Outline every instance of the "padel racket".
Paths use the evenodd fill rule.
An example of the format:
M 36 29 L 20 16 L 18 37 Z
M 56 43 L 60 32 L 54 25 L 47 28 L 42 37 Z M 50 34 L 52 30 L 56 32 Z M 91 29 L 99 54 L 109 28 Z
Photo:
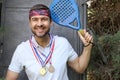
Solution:
M 65 27 L 71 28 L 77 30 L 79 30 L 81 28 L 80 19 L 79 13 L 80 15 L 77 3 L 73 0 L 53 0 L 52 4 L 51 2 L 49 9 L 50 8 L 52 20 L 56 23 Z M 76 20 L 77 24 L 76 26 L 75 26 L 70 23 L 74 23 Z

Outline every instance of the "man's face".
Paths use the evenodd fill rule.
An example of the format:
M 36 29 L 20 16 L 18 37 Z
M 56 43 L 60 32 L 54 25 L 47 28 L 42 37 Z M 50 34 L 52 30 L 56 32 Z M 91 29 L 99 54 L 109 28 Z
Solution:
M 49 33 L 51 24 L 51 21 L 49 17 L 44 15 L 34 15 L 36 16 L 32 16 L 30 19 L 30 22 L 31 30 L 35 36 L 39 37 L 43 37 L 47 34 Z

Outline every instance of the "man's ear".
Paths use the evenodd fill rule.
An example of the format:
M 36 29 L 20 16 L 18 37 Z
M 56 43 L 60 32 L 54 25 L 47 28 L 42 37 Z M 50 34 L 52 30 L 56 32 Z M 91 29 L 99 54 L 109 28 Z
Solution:
M 31 20 L 29 18 L 29 26 L 31 26 Z
M 53 21 L 51 19 L 50 23 L 51 27 L 53 25 Z

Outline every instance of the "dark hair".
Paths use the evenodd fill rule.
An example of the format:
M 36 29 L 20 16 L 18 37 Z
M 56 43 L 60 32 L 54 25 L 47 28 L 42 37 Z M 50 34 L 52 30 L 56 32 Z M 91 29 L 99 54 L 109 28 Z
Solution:
M 48 10 L 49 18 L 51 19 L 50 9 L 45 5 L 43 4 L 37 4 L 32 7 L 31 8 L 29 12 L 29 13 L 33 10 Z M 29 18 L 30 20 L 30 15 Z

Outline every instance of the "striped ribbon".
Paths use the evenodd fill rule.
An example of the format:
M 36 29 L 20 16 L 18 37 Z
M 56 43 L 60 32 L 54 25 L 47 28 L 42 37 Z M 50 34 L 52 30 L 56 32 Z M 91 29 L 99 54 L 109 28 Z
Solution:
M 53 36 L 50 35 L 50 41 L 51 39 L 50 46 L 50 51 L 48 55 L 46 56 L 44 56 L 46 55 L 40 52 L 32 41 L 31 38 L 29 41 L 33 52 L 35 57 L 39 64 L 41 64 L 43 68 L 48 62 L 49 62 L 52 56 L 53 50 L 54 50 L 55 40 L 53 37 Z M 42 59 L 41 55 L 45 57 L 45 60 Z

